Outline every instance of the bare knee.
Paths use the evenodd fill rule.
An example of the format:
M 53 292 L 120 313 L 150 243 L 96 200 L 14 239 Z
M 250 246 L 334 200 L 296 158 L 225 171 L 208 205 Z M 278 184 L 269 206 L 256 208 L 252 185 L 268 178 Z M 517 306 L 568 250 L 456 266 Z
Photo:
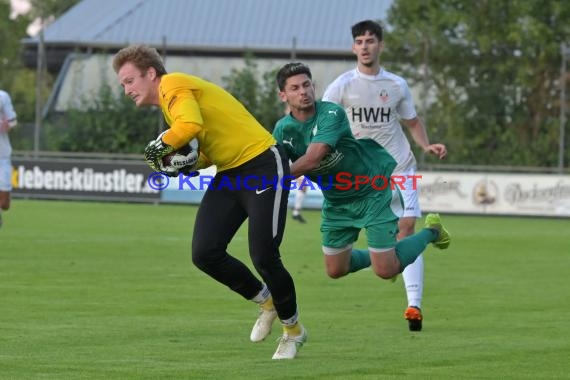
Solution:
M 339 268 L 331 268 L 327 267 L 326 271 L 328 276 L 333 279 L 338 279 L 345 276 L 348 272 Z
M 0 192 L 0 209 L 5 210 L 3 211 L 9 210 L 10 206 L 10 200 L 9 193 L 5 192 Z
M 342 260 L 338 260 L 339 256 L 333 258 L 329 257 L 326 258 L 330 259 L 325 262 L 326 272 L 329 277 L 333 279 L 337 279 L 343 277 L 348 274 L 349 270 L 349 265 Z
M 339 252 L 335 252 L 334 254 L 327 254 L 327 251 L 322 251 L 326 254 L 324 256 L 325 262 L 324 260 L 327 275 L 333 279 L 337 279 L 345 276 L 349 273 L 350 267 L 350 260 L 352 249 L 349 247 Z
M 375 267 L 374 266 L 374 271 L 376 275 L 383 279 L 390 279 L 394 277 L 394 276 L 398 274 L 398 272 L 395 272 L 393 269 L 384 267 L 379 268 Z
M 392 278 L 401 272 L 400 263 L 396 255 L 394 249 L 390 251 L 381 253 L 377 253 L 371 256 L 372 260 L 372 268 L 377 276 L 383 279 L 390 279 Z

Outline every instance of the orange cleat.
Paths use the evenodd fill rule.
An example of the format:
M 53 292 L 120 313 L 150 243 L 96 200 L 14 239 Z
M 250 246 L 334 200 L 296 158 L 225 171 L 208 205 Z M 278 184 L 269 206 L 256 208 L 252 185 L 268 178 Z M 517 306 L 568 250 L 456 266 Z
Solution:
M 410 331 L 422 331 L 422 321 L 423 317 L 420 308 L 415 306 L 410 306 L 405 310 L 404 317 L 408 322 Z

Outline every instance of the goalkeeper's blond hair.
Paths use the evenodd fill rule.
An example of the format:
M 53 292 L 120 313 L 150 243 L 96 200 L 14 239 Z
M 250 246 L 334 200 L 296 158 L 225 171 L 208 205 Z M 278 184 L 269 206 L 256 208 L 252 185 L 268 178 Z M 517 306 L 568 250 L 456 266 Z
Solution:
M 162 58 L 156 49 L 145 45 L 131 45 L 120 50 L 113 58 L 113 70 L 117 73 L 123 65 L 129 62 L 136 66 L 141 72 L 145 72 L 148 68 L 153 67 L 159 77 L 167 73 Z

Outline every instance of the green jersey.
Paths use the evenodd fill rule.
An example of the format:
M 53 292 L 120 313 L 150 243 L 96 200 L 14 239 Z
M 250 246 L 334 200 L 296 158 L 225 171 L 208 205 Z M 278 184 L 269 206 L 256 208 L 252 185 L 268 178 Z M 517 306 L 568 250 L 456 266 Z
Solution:
M 316 101 L 316 115 L 304 122 L 298 121 L 290 115 L 285 116 L 277 122 L 273 134 L 278 143 L 284 147 L 290 159 L 294 162 L 306 153 L 309 143 L 323 143 L 328 145 L 331 150 L 314 170 L 304 175 L 319 186 L 326 200 L 335 203 L 344 203 L 367 197 L 381 197 L 387 202 L 392 198 L 389 181 L 396 163 L 392 156 L 378 143 L 370 139 L 362 139 L 358 140 L 353 137 L 348 119 L 343 108 L 332 102 Z

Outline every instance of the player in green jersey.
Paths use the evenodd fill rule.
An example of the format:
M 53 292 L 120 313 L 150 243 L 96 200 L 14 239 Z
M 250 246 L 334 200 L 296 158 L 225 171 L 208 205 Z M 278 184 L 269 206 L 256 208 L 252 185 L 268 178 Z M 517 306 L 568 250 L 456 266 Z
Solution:
M 352 134 L 347 116 L 343 108 L 334 103 L 315 100 L 315 92 L 310 69 L 302 63 L 288 63 L 276 73 L 280 99 L 289 106 L 291 112 L 277 122 L 273 134 L 278 143 L 282 145 L 293 163 L 291 167 L 291 175 L 295 177 L 303 175 L 320 185 L 324 197 L 321 226 L 323 250 L 327 275 L 334 279 L 370 266 L 379 277 L 389 279 L 400 273 L 419 256 L 430 242 L 439 249 L 446 249 L 450 242 L 450 236 L 437 214 L 429 214 L 426 218 L 426 228 L 397 242 L 398 220 L 402 207 L 397 186 L 392 186 L 397 180 L 390 182 L 396 162 L 384 148 L 372 139 L 355 139 Z M 366 229 L 368 250 L 353 249 L 353 245 L 362 229 Z

